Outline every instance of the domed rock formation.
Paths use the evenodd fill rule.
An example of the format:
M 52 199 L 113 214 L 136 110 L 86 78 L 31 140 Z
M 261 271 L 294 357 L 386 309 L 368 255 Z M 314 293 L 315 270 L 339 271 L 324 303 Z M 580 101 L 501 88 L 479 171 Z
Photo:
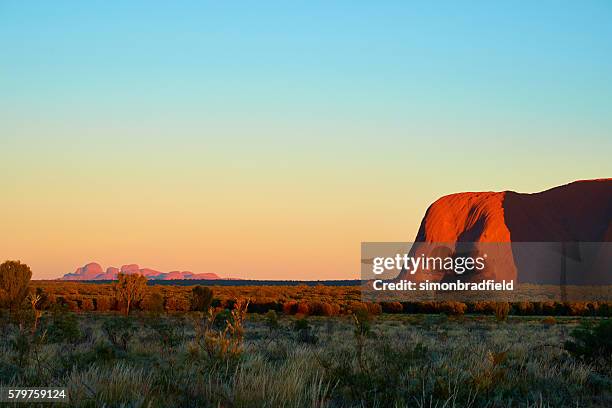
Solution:
M 490 261 L 486 272 L 473 276 L 464 276 L 463 279 L 479 278 L 516 279 L 520 282 L 549 283 L 559 283 L 559 271 L 569 266 L 567 283 L 581 284 L 609 282 L 612 278 L 609 271 L 610 263 L 593 260 L 610 259 L 611 244 L 596 244 L 612 241 L 612 179 L 579 181 L 534 194 L 510 192 L 474 192 L 453 194 L 440 198 L 429 207 L 421 224 L 411 252 L 413 256 L 420 253 L 428 254 L 442 246 L 448 247 L 452 252 L 465 254 L 488 253 Z M 423 271 L 419 277 L 413 275 L 412 279 L 444 279 L 444 275 Z
M 125 265 L 122 265 L 120 269 L 121 273 L 129 274 L 138 273 L 139 273 L 140 270 L 139 265 L 135 264 L 129 264 Z
M 91 263 L 79 268 L 73 273 L 66 274 L 60 279 L 65 280 L 116 280 L 119 273 L 132 274 L 139 274 L 145 276 L 149 279 L 154 280 L 187 280 L 209 280 L 222 279 L 214 273 L 195 273 L 187 271 L 182 271 L 162 272 L 148 268 L 141 268 L 136 264 L 129 264 L 121 266 L 121 268 L 109 267 L 103 272 L 102 267 L 97 263 Z
M 93 262 L 87 264 L 82 267 L 77 268 L 74 273 L 65 274 L 63 280 L 92 280 L 103 273 L 102 267 L 97 263 Z

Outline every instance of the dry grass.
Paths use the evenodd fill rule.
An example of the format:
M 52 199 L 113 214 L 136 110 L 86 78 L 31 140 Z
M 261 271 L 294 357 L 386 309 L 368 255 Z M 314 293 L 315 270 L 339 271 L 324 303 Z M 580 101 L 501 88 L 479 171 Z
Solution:
M 197 336 L 194 319 L 181 315 L 155 317 L 144 315 L 129 317 L 134 328 L 126 351 L 112 347 L 102 327 L 105 321 L 118 318 L 114 315 L 84 314 L 78 317 L 79 341 L 36 342 L 29 331 L 21 334 L 14 325 L 5 322 L 0 342 L 0 385 L 31 386 L 67 386 L 73 406 L 101 406 L 152 407 L 175 406 L 198 407 L 397 407 L 549 407 L 575 406 L 612 407 L 611 368 L 599 369 L 571 357 L 561 346 L 580 318 L 559 318 L 554 325 L 543 325 L 540 318 L 509 317 L 505 323 L 497 322 L 494 316 L 463 316 L 452 318 L 440 315 L 381 315 L 357 336 L 354 321 L 350 316 L 308 318 L 307 337 L 294 330 L 295 318 L 286 316 L 279 318 L 280 327 L 271 329 L 263 315 L 247 314 L 241 354 L 235 358 L 223 358 L 205 353 L 193 353 L 190 348 Z M 27 361 L 19 365 L 15 341 L 20 336 L 27 336 L 30 342 Z M 56 323 L 44 315 L 39 325 L 43 331 Z M 360 341 L 362 357 L 357 358 Z

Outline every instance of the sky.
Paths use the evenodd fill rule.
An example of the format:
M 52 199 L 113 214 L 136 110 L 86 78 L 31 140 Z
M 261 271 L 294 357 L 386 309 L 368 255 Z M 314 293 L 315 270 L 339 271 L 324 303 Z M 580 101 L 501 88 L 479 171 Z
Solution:
M 163 271 L 186 270 L 253 279 L 358 279 L 360 241 L 413 241 L 428 205 L 441 196 L 460 191 L 539 191 L 576 180 L 612 176 L 612 3 L 608 1 L 408 2 L 305 1 L 287 2 L 27 1 L 0 1 L 0 259 L 19 259 L 32 267 L 34 280 L 56 278 L 94 260 L 104 267 L 133 263 Z

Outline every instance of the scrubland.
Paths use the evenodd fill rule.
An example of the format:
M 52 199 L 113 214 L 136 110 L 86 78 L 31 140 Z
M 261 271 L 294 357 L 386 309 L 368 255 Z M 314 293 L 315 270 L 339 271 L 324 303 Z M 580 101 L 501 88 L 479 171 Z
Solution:
M 66 387 L 72 407 L 510 407 L 612 407 L 612 324 L 608 302 L 500 302 L 482 301 L 471 303 L 444 301 L 363 303 L 358 287 L 259 286 L 207 287 L 148 286 L 145 277 L 120 274 L 113 284 L 31 281 L 28 266 L 10 260 L 0 266 L 0 387 Z
M 499 315 L 391 314 L 374 315 L 366 310 L 339 316 L 296 316 L 270 311 L 264 314 L 248 313 L 246 302 L 239 301 L 230 308 L 211 308 L 206 312 L 169 313 L 136 311 L 127 317 L 115 312 L 71 312 L 65 307 L 54 307 L 43 313 L 33 328 L 31 315 L 17 320 L 4 313 L 0 339 L 0 385 L 67 387 L 72 406 L 177 407 L 562 407 L 612 407 L 612 374 L 610 364 L 610 320 L 593 317 L 528 317 Z M 599 332 L 580 327 L 586 324 L 605 327 Z
M 357 309 L 366 308 L 373 314 L 386 313 L 435 313 L 458 314 L 468 313 L 483 314 L 494 314 L 498 302 L 483 300 L 469 302 L 443 301 L 363 302 L 361 288 L 357 286 L 316 286 L 299 285 L 295 286 L 208 286 L 214 290 L 213 307 L 230 307 L 235 299 L 249 299 L 248 311 L 252 313 L 264 313 L 270 310 L 286 314 L 329 316 L 350 314 Z M 78 312 L 100 311 L 98 312 L 121 311 L 122 305 L 116 296 L 114 285 L 109 283 L 87 283 L 64 281 L 32 281 L 29 288 L 33 291 L 38 290 L 45 294 L 48 304 L 65 304 L 71 311 Z M 510 302 L 511 314 L 522 315 L 593 316 L 612 317 L 612 301 L 594 301 L 564 302 L 552 300 Z M 147 287 L 144 297 L 132 305 L 135 310 L 150 311 L 158 308 L 157 299 L 161 299 L 165 312 L 187 312 L 192 310 L 192 291 L 195 286 L 156 285 Z M 603 299 L 611 299 L 608 293 Z

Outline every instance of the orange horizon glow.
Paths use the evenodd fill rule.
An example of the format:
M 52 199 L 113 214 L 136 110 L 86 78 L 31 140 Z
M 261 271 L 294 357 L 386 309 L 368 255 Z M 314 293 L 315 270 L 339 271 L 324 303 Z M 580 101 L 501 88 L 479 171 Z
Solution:
M 77 194 L 68 195 L 69 199 L 61 200 L 61 207 L 43 206 L 33 200 L 26 199 L 14 207 L 12 216 L 5 219 L 5 226 L 21 234 L 12 235 L 10 241 L 5 234 L 0 240 L 4 258 L 21 260 L 31 266 L 34 279 L 56 279 L 90 262 L 97 262 L 105 269 L 110 266 L 118 267 L 131 263 L 163 272 L 178 270 L 198 273 L 211 272 L 225 278 L 294 280 L 359 279 L 360 241 L 412 241 L 427 207 L 437 196 L 406 212 L 401 199 L 386 204 L 386 211 L 372 199 L 368 207 L 376 217 L 356 206 L 343 208 L 338 193 L 330 190 L 327 197 L 335 197 L 331 203 L 308 201 L 306 195 L 295 194 L 282 201 L 280 196 L 268 197 L 277 206 L 265 205 L 266 201 L 252 200 L 249 206 L 240 205 L 237 197 L 224 201 L 224 205 L 210 203 L 166 199 L 151 201 L 145 209 L 137 200 L 120 201 L 112 205 L 101 205 L 98 196 L 92 195 L 78 199 Z M 359 203 L 358 193 L 352 199 Z M 405 208 L 410 208 L 412 203 L 406 202 Z M 204 206 L 207 211 L 197 215 Z M 362 207 L 368 200 L 361 200 Z

